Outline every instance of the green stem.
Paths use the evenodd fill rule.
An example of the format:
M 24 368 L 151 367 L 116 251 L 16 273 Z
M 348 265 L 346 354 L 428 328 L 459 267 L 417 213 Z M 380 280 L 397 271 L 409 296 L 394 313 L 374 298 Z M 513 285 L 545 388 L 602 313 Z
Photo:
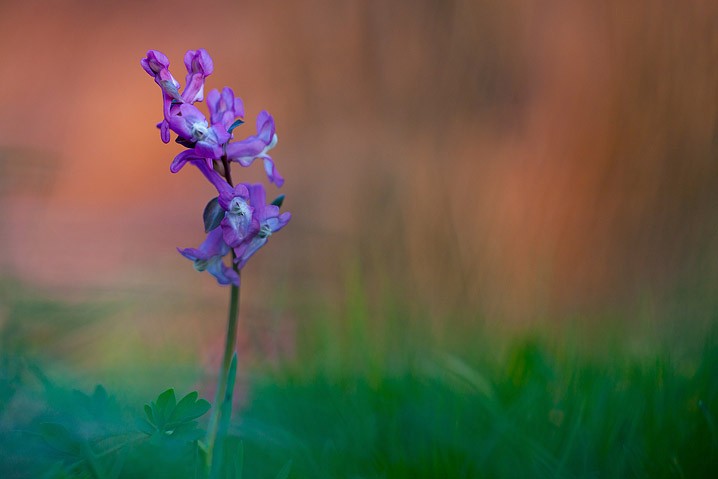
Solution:
M 217 439 L 218 427 L 222 418 L 222 404 L 225 398 L 229 378 L 228 374 L 232 357 L 235 352 L 237 333 L 239 303 L 240 299 L 240 292 L 239 287 L 233 284 L 231 288 L 227 330 L 224 353 L 220 369 L 218 380 L 218 384 L 207 433 L 207 466 L 213 465 L 213 454 Z M 240 274 L 236 264 L 233 261 L 233 267 L 236 272 Z M 233 251 L 233 260 L 235 255 Z

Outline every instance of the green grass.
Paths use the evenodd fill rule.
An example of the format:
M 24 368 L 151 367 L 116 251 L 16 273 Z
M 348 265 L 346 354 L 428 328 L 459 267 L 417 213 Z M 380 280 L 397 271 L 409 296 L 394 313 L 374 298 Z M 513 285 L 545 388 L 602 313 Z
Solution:
M 305 478 L 682 478 L 715 477 L 718 466 L 718 342 L 714 333 L 706 334 L 700 345 L 675 347 L 670 340 L 638 341 L 642 336 L 611 333 L 609 326 L 543 327 L 521 332 L 497 331 L 468 316 L 442 320 L 416 308 L 385 300 L 373 308 L 356 286 L 343 305 L 310 304 L 296 309 L 299 316 L 296 354 L 277 363 L 255 364 L 250 372 L 250 395 L 230 426 L 226 460 L 235 467 L 243 461 L 242 478 Z M 142 413 L 142 405 L 126 399 L 144 395 L 146 403 L 163 391 L 147 389 L 159 373 L 150 366 L 135 391 L 109 390 L 110 397 L 81 385 L 84 395 L 72 391 L 72 382 L 66 378 L 62 386 L 48 385 L 31 363 L 43 369 L 41 344 L 53 345 L 42 327 L 62 332 L 48 317 L 67 322 L 70 333 L 93 320 L 82 311 L 102 316 L 103 307 L 86 308 L 27 298 L 8 306 L 9 318 L 0 336 L 6 346 L 0 358 L 0 477 L 37 477 L 44 466 L 56 465 L 52 477 L 195 477 L 196 459 L 176 463 L 174 469 L 138 468 L 134 455 L 170 454 L 175 449 L 130 447 L 118 458 L 100 457 L 96 471 L 64 474 L 59 456 L 38 439 L 48 422 L 62 424 L 80 438 L 92 432 L 126 431 Z M 91 444 L 95 453 L 124 444 L 113 439 Z M 22 317 L 35 317 L 35 327 L 23 326 Z M 127 378 L 108 378 L 109 384 L 129 384 Z M 50 443 L 66 433 L 55 427 Z M 54 363 L 50 377 L 62 369 Z M 18 355 L 21 344 L 28 354 Z M 128 375 L 142 374 L 136 367 Z
M 715 417 L 718 410 L 718 345 L 712 335 L 694 356 L 673 361 L 669 352 L 630 353 L 617 344 L 605 345 L 610 355 L 583 352 L 579 347 L 532 333 L 506 338 L 474 337 L 463 354 L 429 346 L 409 352 L 414 346 L 400 345 L 406 338 L 398 338 L 396 357 L 385 351 L 378 363 L 370 342 L 356 344 L 337 356 L 336 344 L 316 347 L 297 363 L 255 376 L 249 406 L 243 411 L 235 432 L 244 439 L 248 477 L 270 477 L 271 468 L 291 457 L 293 478 L 438 478 L 536 478 L 713 477 L 718 469 L 718 440 Z M 367 361 L 360 359 L 363 350 Z

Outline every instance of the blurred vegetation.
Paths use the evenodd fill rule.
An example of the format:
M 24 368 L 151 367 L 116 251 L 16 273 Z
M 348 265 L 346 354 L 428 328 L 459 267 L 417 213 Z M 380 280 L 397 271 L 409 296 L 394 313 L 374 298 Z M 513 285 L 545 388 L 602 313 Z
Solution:
M 338 303 L 306 301 L 298 310 L 299 322 L 295 354 L 270 361 L 251 362 L 249 393 L 225 434 L 222 477 L 265 478 L 538 477 L 709 477 L 718 467 L 718 342 L 715 330 L 704 332 L 703 339 L 689 348 L 658 338 L 637 348 L 629 334 L 603 334 L 579 327 L 544 326 L 519 333 L 489 329 L 479 318 L 467 318 L 461 329 L 445 330 L 437 325 L 457 324 L 387 296 L 380 301 L 370 300 L 359 277 L 347 281 L 347 296 Z M 134 391 L 73 385 L 73 379 L 47 361 L 63 362 L 62 356 L 32 345 L 42 345 L 39 318 L 55 318 L 55 339 L 73 335 L 78 324 L 100 321 L 107 307 L 85 307 L 35 298 L 6 304 L 0 355 L 0 476 L 7 478 L 40 477 L 202 477 L 201 443 L 206 408 L 196 394 L 183 398 L 173 392 L 151 390 L 158 374 L 151 364 L 138 382 Z M 164 365 L 172 369 L 171 352 Z M 36 327 L 22 329 L 23 321 Z

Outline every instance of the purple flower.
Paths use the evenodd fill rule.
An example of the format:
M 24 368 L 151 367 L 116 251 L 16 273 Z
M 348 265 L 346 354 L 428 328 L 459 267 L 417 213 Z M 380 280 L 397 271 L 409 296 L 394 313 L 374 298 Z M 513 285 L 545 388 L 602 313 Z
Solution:
M 220 222 L 224 241 L 231 247 L 237 247 L 243 242 L 255 235 L 259 231 L 259 226 L 253 215 L 255 208 L 249 204 L 249 191 L 245 184 L 239 184 L 233 188 L 229 187 L 220 193 L 218 200 L 219 204 L 225 211 L 225 217 Z
M 167 57 L 162 53 L 158 51 L 154 50 L 149 50 L 147 54 L 146 58 L 141 60 L 141 65 L 146 72 L 151 76 L 155 76 L 159 74 L 161 70 L 168 69 L 170 63 Z
M 220 158 L 223 153 L 223 145 L 230 139 L 231 135 L 219 125 L 209 125 L 204 115 L 194 106 L 185 103 L 177 106 L 169 120 L 169 126 L 171 130 L 178 134 L 183 145 L 191 148 L 192 154 L 184 153 L 194 158 L 207 158 L 211 159 Z M 174 172 L 178 171 L 184 164 L 179 154 L 173 162 L 170 169 Z
M 245 114 L 243 102 L 240 97 L 235 97 L 232 89 L 225 87 L 221 93 L 215 89 L 209 92 L 207 96 L 207 103 L 210 114 L 210 120 L 213 125 L 221 125 L 228 131 L 237 118 L 243 120 Z
M 279 214 L 279 207 L 272 204 L 266 205 L 266 195 L 264 187 L 260 184 L 248 185 L 250 203 L 253 210 L 253 222 L 256 223 L 256 232 L 241 244 L 235 248 L 236 259 L 239 269 L 242 269 L 252 255 L 258 251 L 268 240 L 271 235 L 281 229 L 288 223 L 291 218 L 291 214 L 287 212 Z
M 246 139 L 238 142 L 229 143 L 226 148 L 226 153 L 229 160 L 237 162 L 246 167 L 252 164 L 255 159 L 260 158 L 264 161 L 265 171 L 270 181 L 280 187 L 284 184 L 284 180 L 277 170 L 272 159 L 267 153 L 270 150 L 277 144 L 278 138 L 275 129 L 275 124 L 271 115 L 265 111 L 261 111 L 257 118 L 257 134 Z
M 203 100 L 204 84 L 205 78 L 213 73 L 213 62 L 206 50 L 202 49 L 190 50 L 185 53 L 184 62 L 188 72 L 186 79 L 186 84 L 185 89 L 181 95 L 183 100 L 188 103 L 192 103 Z
M 177 249 L 183 256 L 193 261 L 195 269 L 200 272 L 206 270 L 215 277 L 219 284 L 223 285 L 232 284 L 239 286 L 239 274 L 231 268 L 224 264 L 223 257 L 230 251 L 230 247 L 224 242 L 221 229 L 219 227 L 209 232 L 204 242 L 197 248 Z
M 173 102 L 182 101 L 178 91 L 180 84 L 174 78 L 169 71 L 169 60 L 165 55 L 158 51 L 154 50 L 150 50 L 145 58 L 140 61 L 143 68 L 149 75 L 154 77 L 156 83 L 160 86 L 163 96 L 163 109 L 164 119 L 156 125 L 161 131 L 161 138 L 164 143 L 168 143 L 170 139 L 168 120 Z
M 204 84 L 205 78 L 213 72 L 213 61 L 205 49 L 191 50 L 186 53 L 184 61 L 188 71 L 185 88 L 180 96 L 179 89 L 180 85 L 169 71 L 169 61 L 165 55 L 155 50 L 148 51 L 146 58 L 141 60 L 141 65 L 149 75 L 153 76 L 163 92 L 163 109 L 164 119 L 156 125 L 160 129 L 163 142 L 168 143 L 170 139 L 169 131 L 171 122 L 171 117 L 176 114 L 178 105 L 185 103 L 192 104 L 203 99 Z
M 220 223 L 224 241 L 231 247 L 237 246 L 259 232 L 260 224 L 253 218 L 254 207 L 250 205 L 250 193 L 246 184 L 239 184 L 233 187 L 204 160 L 193 162 L 209 181 L 217 188 L 219 205 L 225 213 Z

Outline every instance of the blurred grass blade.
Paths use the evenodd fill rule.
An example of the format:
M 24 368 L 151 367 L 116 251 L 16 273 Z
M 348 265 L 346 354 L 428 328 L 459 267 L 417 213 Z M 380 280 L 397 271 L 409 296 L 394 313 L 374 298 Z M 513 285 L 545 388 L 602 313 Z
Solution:
M 287 479 L 289 476 L 292 467 L 293 461 L 290 459 L 279 472 L 276 477 L 275 479 Z

